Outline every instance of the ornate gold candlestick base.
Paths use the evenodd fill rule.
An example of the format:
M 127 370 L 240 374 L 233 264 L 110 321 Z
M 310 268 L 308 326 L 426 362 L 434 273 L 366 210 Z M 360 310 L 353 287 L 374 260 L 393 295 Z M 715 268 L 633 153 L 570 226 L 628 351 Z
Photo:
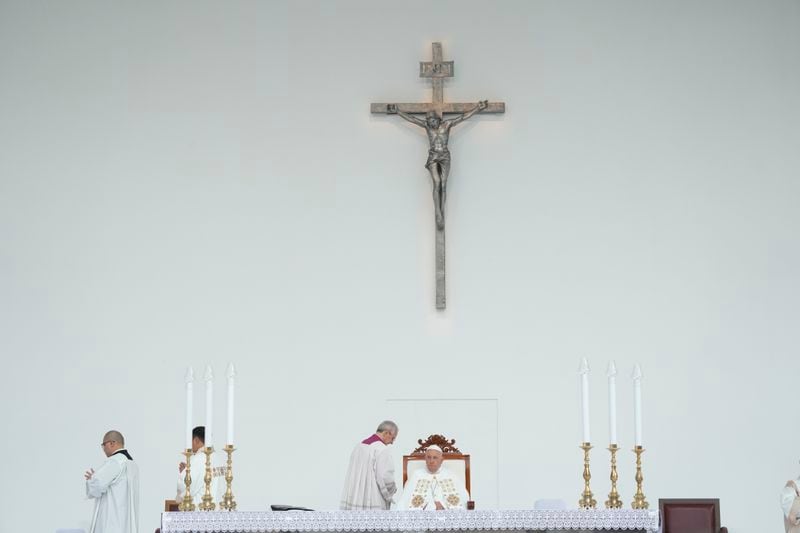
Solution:
M 199 510 L 206 511 L 210 511 L 214 510 L 216 506 L 214 502 L 214 499 L 211 493 L 211 483 L 213 479 L 213 474 L 211 461 L 211 457 L 214 451 L 213 447 L 204 447 L 204 453 L 206 454 L 205 473 L 204 479 L 205 485 L 205 491 L 201 502 L 198 506 Z
M 608 496 L 609 498 L 605 503 L 605 507 L 611 509 L 620 509 L 623 505 L 618 492 L 616 484 L 618 479 L 616 456 L 619 447 L 615 444 L 610 444 L 608 449 L 611 454 L 611 471 L 610 475 L 611 485 L 611 491 Z
M 642 484 L 643 478 L 641 464 L 641 454 L 646 450 L 641 446 L 635 446 L 634 450 L 633 450 L 636 455 L 636 473 L 635 477 L 637 488 L 632 505 L 632 509 L 645 509 L 649 508 L 649 504 L 646 500 L 645 496 L 642 490 Z
M 191 485 L 192 481 L 191 476 L 191 468 L 190 459 L 193 454 L 192 448 L 189 448 L 182 452 L 186 458 L 186 462 L 184 482 L 185 486 L 185 496 L 179 504 L 179 511 L 194 511 L 196 507 L 193 501 L 191 493 Z
M 226 491 L 221 502 L 220 502 L 219 506 L 221 510 L 234 511 L 237 505 L 232 492 L 232 482 L 233 478 L 232 467 L 232 454 L 235 449 L 232 445 L 228 444 L 223 449 L 227 454 L 227 466 L 225 475 L 226 485 Z
M 591 444 L 585 441 L 580 447 L 584 452 L 584 463 L 583 478 L 585 482 L 585 486 L 581 498 L 578 502 L 579 507 L 586 509 L 591 508 L 596 508 L 596 501 L 593 497 L 593 494 L 590 488 L 590 478 L 591 480 L 589 452 L 592 448 Z

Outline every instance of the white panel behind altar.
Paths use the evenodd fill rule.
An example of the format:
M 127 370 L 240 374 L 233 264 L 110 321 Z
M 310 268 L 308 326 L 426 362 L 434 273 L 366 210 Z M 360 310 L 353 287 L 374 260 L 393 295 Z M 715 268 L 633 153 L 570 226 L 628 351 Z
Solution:
M 124 432 L 142 473 L 142 533 L 155 529 L 164 499 L 174 496 L 182 433 L 182 381 L 186 365 L 212 365 L 220 379 L 229 360 L 239 368 L 235 491 L 241 509 L 264 509 L 271 503 L 293 503 L 323 510 L 337 507 L 350 449 L 388 415 L 387 398 L 497 398 L 497 421 L 475 419 L 476 450 L 497 443 L 498 507 L 526 508 L 537 498 L 562 498 L 574 507 L 582 489 L 577 367 L 582 356 L 591 362 L 593 488 L 599 502 L 608 494 L 605 365 L 614 357 L 619 371 L 620 494 L 629 506 L 633 491 L 630 371 L 636 362 L 643 366 L 645 492 L 653 506 L 660 497 L 719 497 L 730 533 L 760 533 L 780 527 L 779 488 L 798 471 L 800 429 L 794 420 L 800 345 L 800 8 L 795 0 L 650 2 L 412 1 L 133 2 L 6 0 L 0 3 L 0 447 L 2 469 L 0 531 L 51 532 L 58 528 L 87 527 L 92 507 L 83 497 L 83 471 L 100 463 L 101 434 L 112 427 Z M 506 115 L 476 117 L 453 131 L 447 222 L 448 310 L 433 310 L 433 219 L 423 131 L 393 117 L 369 115 L 370 101 L 424 101 L 431 93 L 417 71 L 438 39 L 457 76 L 444 87 L 448 101 L 506 101 Z M 402 414 L 401 437 L 425 432 L 424 424 Z M 216 422 L 224 428 L 224 386 L 217 383 Z M 202 383 L 197 384 L 196 422 L 202 423 Z

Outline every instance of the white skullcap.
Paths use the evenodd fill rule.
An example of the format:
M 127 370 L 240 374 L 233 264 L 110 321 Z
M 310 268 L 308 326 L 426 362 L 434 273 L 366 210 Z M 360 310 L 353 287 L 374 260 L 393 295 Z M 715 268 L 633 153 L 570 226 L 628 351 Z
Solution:
M 426 452 L 429 451 L 433 450 L 434 451 L 438 451 L 439 453 L 443 453 L 443 450 L 437 445 L 434 444 L 427 447 Z

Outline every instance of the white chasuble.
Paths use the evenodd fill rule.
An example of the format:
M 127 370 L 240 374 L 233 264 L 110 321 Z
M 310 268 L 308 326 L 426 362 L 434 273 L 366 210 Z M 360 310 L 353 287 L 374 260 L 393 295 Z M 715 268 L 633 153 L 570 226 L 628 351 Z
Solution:
M 402 510 L 406 509 L 415 510 L 437 510 L 436 501 L 445 509 L 466 509 L 469 496 L 465 488 L 458 479 L 446 468 L 442 467 L 435 473 L 431 473 L 424 469 L 416 470 L 405 486 L 403 497 L 398 508 Z

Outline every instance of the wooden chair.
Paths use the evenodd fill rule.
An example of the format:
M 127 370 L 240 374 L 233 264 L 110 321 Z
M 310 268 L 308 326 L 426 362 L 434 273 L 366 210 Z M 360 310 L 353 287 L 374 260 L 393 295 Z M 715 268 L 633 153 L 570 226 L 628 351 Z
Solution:
M 438 445 L 443 451 L 443 464 L 454 473 L 456 477 L 463 481 L 468 494 L 471 496 L 470 455 L 461 453 L 459 449 L 454 446 L 456 439 L 448 439 L 442 435 L 434 434 L 424 440 L 418 439 L 419 446 L 408 455 L 403 455 L 403 486 L 405 486 L 410 476 L 416 469 L 425 468 L 425 460 L 424 453 L 430 445 Z M 467 509 L 472 510 L 476 507 L 474 500 L 468 500 Z
M 659 499 L 659 508 L 661 519 L 662 533 L 728 533 L 727 527 L 721 527 L 719 499 L 691 499 L 682 498 L 678 499 Z

